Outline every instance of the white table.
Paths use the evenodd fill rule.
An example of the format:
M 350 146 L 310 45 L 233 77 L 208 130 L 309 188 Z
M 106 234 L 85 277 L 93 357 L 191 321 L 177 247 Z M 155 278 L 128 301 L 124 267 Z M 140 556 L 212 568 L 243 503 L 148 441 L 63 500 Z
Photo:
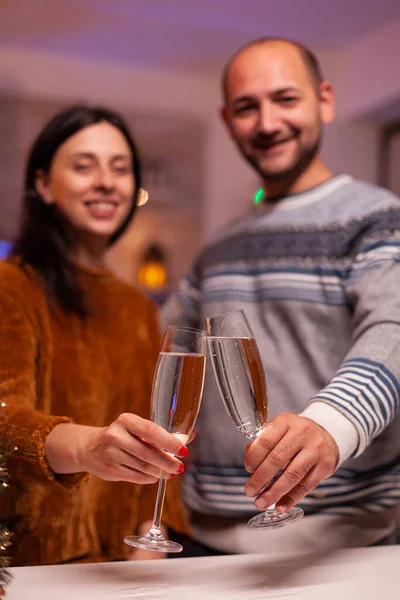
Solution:
M 274 557 L 259 554 L 236 556 L 166 560 L 130 563 L 109 563 L 37 567 L 12 568 L 14 579 L 7 591 L 7 600 L 92 600 L 142 598 L 146 600 L 183 600 L 188 599 L 221 600 L 280 599 L 285 598 L 307 600 L 400 600 L 400 546 L 383 547 L 337 551 L 326 555 L 294 555 Z

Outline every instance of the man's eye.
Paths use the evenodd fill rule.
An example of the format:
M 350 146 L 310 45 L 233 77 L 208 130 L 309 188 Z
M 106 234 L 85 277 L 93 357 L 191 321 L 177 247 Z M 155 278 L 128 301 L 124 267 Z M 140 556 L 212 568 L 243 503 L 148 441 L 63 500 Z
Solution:
M 75 171 L 78 171 L 83 172 L 88 170 L 89 169 L 89 165 L 85 164 L 77 164 L 73 167 Z
M 257 108 L 253 105 L 242 105 L 244 106 L 240 106 L 235 109 L 235 114 L 242 114 L 248 112 L 252 111 L 250 110 L 254 110 Z
M 283 104 L 293 104 L 299 99 L 296 97 L 283 97 L 279 99 L 279 102 Z

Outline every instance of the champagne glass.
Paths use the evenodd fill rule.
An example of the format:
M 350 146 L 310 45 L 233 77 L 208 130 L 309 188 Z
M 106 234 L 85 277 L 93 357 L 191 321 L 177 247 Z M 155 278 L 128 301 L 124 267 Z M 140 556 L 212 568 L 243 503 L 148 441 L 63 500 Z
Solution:
M 237 310 L 232 312 L 213 316 L 206 319 L 206 327 L 208 336 L 208 345 L 214 374 L 221 397 L 228 414 L 239 431 L 253 442 L 263 430 L 267 423 L 268 409 L 268 398 L 264 371 L 258 347 L 253 333 L 243 310 Z M 257 515 L 248 521 L 248 526 L 252 528 L 277 528 L 296 521 L 304 515 L 302 509 L 295 507 L 282 514 L 277 512 L 274 504 L 263 513 Z
M 181 327 L 168 326 L 165 332 L 154 375 L 153 382 L 151 404 L 151 420 L 165 428 L 169 432 L 177 436 L 183 444 L 186 444 L 192 432 L 199 410 L 203 391 L 206 360 L 206 336 L 204 331 Z M 139 548 L 163 552 L 176 553 L 182 551 L 183 547 L 179 544 L 164 538 L 160 529 L 162 512 L 165 495 L 167 480 L 161 472 L 152 526 L 144 536 L 128 536 L 124 538 L 126 544 Z

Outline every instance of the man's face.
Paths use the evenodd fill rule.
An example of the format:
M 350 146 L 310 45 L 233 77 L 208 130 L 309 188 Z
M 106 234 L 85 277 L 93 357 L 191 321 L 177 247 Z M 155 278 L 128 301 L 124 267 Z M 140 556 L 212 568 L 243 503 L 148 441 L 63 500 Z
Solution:
M 221 113 L 233 138 L 244 157 L 255 169 L 265 181 L 282 181 L 295 177 L 303 172 L 317 155 L 320 143 L 322 125 L 333 120 L 333 94 L 329 84 L 323 83 L 318 90 L 317 85 L 313 80 L 297 48 L 285 42 L 271 42 L 248 48 L 234 60 L 228 75 L 226 105 Z

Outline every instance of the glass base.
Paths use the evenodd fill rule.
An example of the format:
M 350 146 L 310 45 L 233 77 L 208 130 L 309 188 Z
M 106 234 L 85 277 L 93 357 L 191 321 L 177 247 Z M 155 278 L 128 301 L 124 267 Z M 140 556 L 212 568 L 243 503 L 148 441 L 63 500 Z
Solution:
M 128 545 L 137 548 L 159 552 L 174 553 L 178 553 L 183 550 L 183 546 L 179 543 L 167 540 L 161 537 L 153 537 L 148 534 L 142 536 L 126 536 L 123 541 Z
M 263 513 L 257 515 L 247 522 L 248 527 L 257 529 L 274 528 L 280 528 L 288 524 L 294 523 L 303 517 L 304 512 L 301 508 L 295 507 L 283 513 L 279 513 L 273 508 L 268 509 Z

